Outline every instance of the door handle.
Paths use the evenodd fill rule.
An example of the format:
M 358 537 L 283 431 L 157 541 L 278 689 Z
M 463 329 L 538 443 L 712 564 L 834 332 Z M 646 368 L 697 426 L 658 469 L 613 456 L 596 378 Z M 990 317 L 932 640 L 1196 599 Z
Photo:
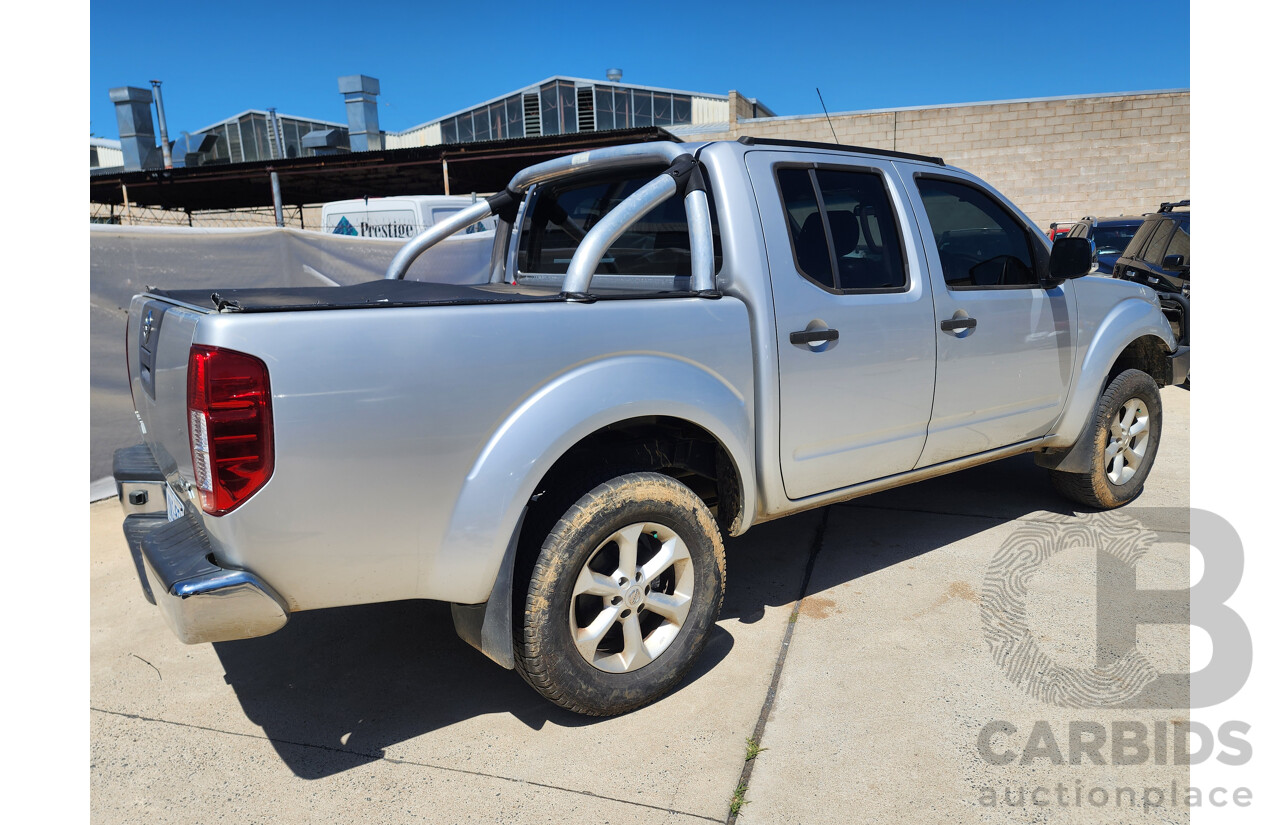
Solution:
M 943 320 L 940 325 L 941 331 L 953 331 L 963 329 L 972 329 L 977 327 L 977 319 L 969 317 L 963 318 L 954 318 Z
M 804 344 L 837 341 L 839 337 L 838 330 L 832 329 L 817 329 L 792 332 L 790 334 L 790 342 L 793 344 Z

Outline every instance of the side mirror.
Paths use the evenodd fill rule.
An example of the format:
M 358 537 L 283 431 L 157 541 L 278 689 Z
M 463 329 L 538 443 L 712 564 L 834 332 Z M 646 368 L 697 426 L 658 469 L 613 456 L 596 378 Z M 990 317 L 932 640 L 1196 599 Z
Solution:
M 1178 269 L 1184 267 L 1184 256 L 1180 254 L 1171 254 L 1165 256 L 1162 263 L 1162 267 L 1165 269 Z
M 1063 237 L 1053 244 L 1049 261 L 1049 280 L 1055 284 L 1070 279 L 1082 277 L 1089 274 L 1094 266 L 1093 244 L 1088 239 L 1079 237 Z

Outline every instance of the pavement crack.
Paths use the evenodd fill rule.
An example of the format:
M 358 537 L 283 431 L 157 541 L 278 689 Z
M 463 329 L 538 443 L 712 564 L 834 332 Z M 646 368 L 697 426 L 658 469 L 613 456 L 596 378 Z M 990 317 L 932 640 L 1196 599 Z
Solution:
M 158 668 L 147 660 L 141 657 L 136 654 L 130 653 L 129 655 L 148 665 L 154 670 L 161 681 L 163 680 L 162 674 Z
M 766 749 L 761 747 L 767 722 L 775 702 L 790 643 L 800 615 L 801 606 L 808 592 L 810 581 L 823 541 L 831 508 L 823 508 L 822 519 L 815 533 L 797 598 L 795 599 L 775 664 L 770 684 L 750 740 L 758 752 Z M 752 755 L 745 760 L 735 794 L 741 793 L 745 797 L 756 760 Z M 725 825 L 734 825 L 745 802 L 738 805 L 739 812 L 731 811 L 725 820 Z
M 158 723 L 215 733 L 270 742 L 274 746 L 281 745 L 325 751 L 368 760 L 435 770 L 503 781 L 540 788 L 549 789 L 671 814 L 719 823 L 718 818 L 667 807 L 649 804 L 526 779 L 387 756 L 383 753 L 372 753 L 320 744 L 287 740 L 269 736 L 230 731 L 206 726 L 111 710 L 90 706 L 91 711 L 133 720 Z

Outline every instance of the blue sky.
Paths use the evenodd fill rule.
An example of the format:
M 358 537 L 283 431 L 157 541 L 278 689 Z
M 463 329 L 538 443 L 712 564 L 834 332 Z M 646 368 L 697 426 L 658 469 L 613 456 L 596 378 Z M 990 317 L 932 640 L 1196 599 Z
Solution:
M 550 3 L 408 2 L 156 3 L 151 13 L 94 0 L 90 20 L 90 129 L 95 136 L 119 137 L 107 89 L 162 79 L 170 139 L 250 108 L 275 107 L 284 114 L 346 122 L 336 77 L 360 72 L 381 79 L 380 122 L 383 130 L 401 130 L 556 74 L 602 79 L 609 66 L 624 69 L 624 82 L 721 94 L 735 88 L 783 115 L 820 112 L 815 85 L 832 111 L 1029 97 L 1189 87 L 1189 4 L 982 2 L 739 2 L 731 4 L 566 4 L 554 13 Z M 1141 44 L 1121 45 L 1127 33 Z

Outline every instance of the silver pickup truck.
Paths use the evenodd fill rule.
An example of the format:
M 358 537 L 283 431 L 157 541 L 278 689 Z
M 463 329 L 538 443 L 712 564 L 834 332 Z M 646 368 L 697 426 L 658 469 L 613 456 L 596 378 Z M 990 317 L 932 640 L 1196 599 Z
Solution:
M 296 611 L 405 599 L 447 600 L 460 636 L 560 705 L 586 714 L 618 714 L 653 701 L 680 682 L 698 656 L 720 609 L 727 573 L 722 540 L 769 520 L 1024 452 L 1033 452 L 1063 494 L 1092 508 L 1121 506 L 1141 493 L 1162 434 L 1159 386 L 1183 381 L 1188 365 L 1152 290 L 1136 284 L 1091 276 L 1088 240 L 1066 239 L 1051 247 L 1025 214 L 980 180 L 935 158 L 855 147 L 745 139 L 707 144 L 650 143 L 587 151 L 527 168 L 495 194 L 405 244 L 383 280 L 346 287 L 145 292 L 129 310 L 128 367 L 143 443 L 116 453 L 115 467 L 128 541 L 144 590 L 183 642 L 225 641 L 272 633 Z M 499 223 L 488 281 L 464 286 L 403 279 L 414 257 L 438 241 L 492 215 Z

